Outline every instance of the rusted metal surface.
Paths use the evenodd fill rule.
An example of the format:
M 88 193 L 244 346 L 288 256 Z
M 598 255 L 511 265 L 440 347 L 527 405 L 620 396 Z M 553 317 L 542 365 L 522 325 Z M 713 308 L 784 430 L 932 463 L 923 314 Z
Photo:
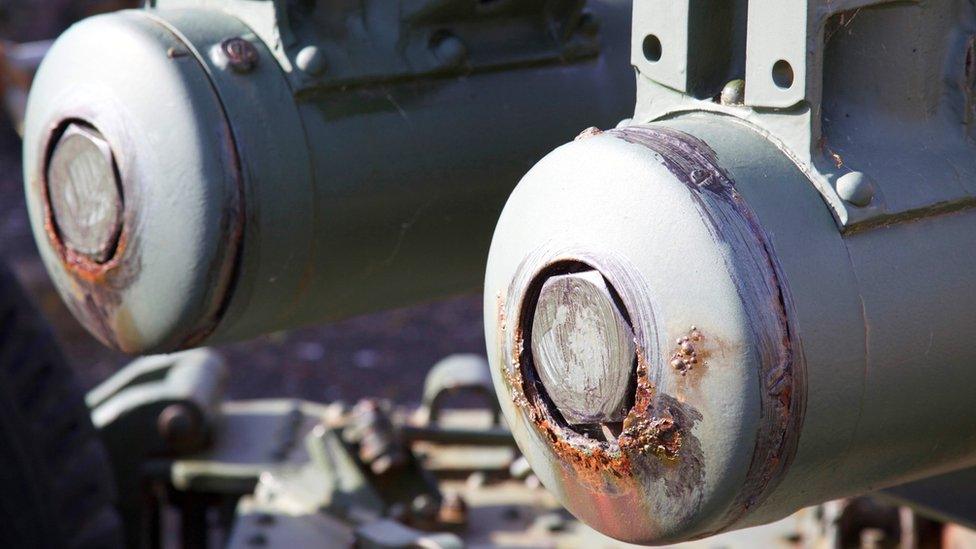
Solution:
M 39 194 L 43 217 L 44 235 L 71 281 L 68 295 L 59 287 L 68 309 L 84 324 L 95 337 L 105 344 L 120 348 L 120 342 L 125 336 L 117 333 L 120 324 L 125 334 L 129 332 L 125 318 L 116 318 L 116 313 L 120 300 L 112 289 L 126 289 L 138 275 L 141 266 L 137 256 L 123 263 L 123 257 L 130 257 L 129 246 L 129 232 L 125 230 L 127 223 L 132 221 L 131 215 L 123 211 L 119 232 L 112 256 L 106 261 L 100 263 L 74 251 L 63 242 L 57 227 L 51 203 L 46 165 L 60 134 L 69 122 L 53 125 L 40 157 L 44 159 L 44 164 L 35 170 L 36 178 L 28 182 L 33 192 Z
M 670 358 L 669 365 L 685 377 L 691 370 L 696 370 L 695 373 L 707 367 L 707 363 L 708 353 L 703 351 L 704 336 L 695 326 L 691 326 L 689 334 L 678 338 L 676 347 Z
M 228 302 L 243 233 L 244 214 L 241 166 L 233 135 L 206 75 L 192 58 L 168 56 L 168 49 L 185 47 L 178 37 L 143 17 L 122 14 L 118 26 L 105 25 L 105 18 L 74 27 L 73 33 L 112 36 L 116 44 L 78 38 L 85 47 L 54 47 L 35 87 L 39 98 L 30 105 L 25 142 L 25 180 L 35 234 L 45 262 L 68 307 L 100 341 L 128 353 L 161 346 L 191 347 L 212 332 Z M 74 123 L 96 130 L 112 153 L 122 203 L 117 240 L 106 258 L 80 252 L 66 243 L 51 205 L 49 167 L 58 142 Z M 184 81 L 158 82 L 154 85 L 184 99 L 182 116 L 174 112 L 171 123 L 182 128 L 209 125 L 205 134 L 213 137 L 205 152 L 194 146 L 196 139 L 161 133 L 147 122 L 159 112 L 153 94 L 138 91 L 139 101 L 126 98 L 127 111 L 116 107 L 120 97 L 104 92 L 105 79 L 116 79 L 115 93 L 143 87 L 120 70 L 105 74 L 80 71 L 76 56 L 103 58 L 107 65 L 130 68 L 134 62 L 184 74 Z M 153 302 L 169 275 L 146 276 L 146 266 L 167 264 L 176 272 L 202 274 L 209 285 L 189 290 L 205 295 L 192 319 L 177 301 Z M 156 225 L 162 215 L 184 220 L 169 236 L 143 234 L 144 227 Z M 124 45 L 147 37 L 151 39 L 139 43 L 140 59 L 120 57 Z M 169 322 L 182 326 L 177 341 L 165 340 L 175 334 L 161 334 L 158 327 Z M 180 149 L 195 152 L 182 158 L 182 171 L 177 171 L 169 155 Z M 76 86 L 65 88 L 54 83 L 77 70 Z M 203 261 L 194 256 L 194 248 L 207 246 L 219 242 Z M 197 186 L 188 182 L 209 169 L 218 173 Z M 185 231 L 198 231 L 195 238 L 181 243 L 175 235 Z M 151 303 L 158 305 L 156 318 L 147 317 L 141 312 Z M 218 195 L 226 198 L 204 205 L 198 198 Z M 164 147 L 153 147 L 163 136 L 171 142 Z M 187 99 L 189 88 L 205 92 Z M 155 151 L 153 158 L 139 152 L 149 147 Z M 195 165 L 193 154 L 206 158 Z M 164 192 L 165 184 L 177 187 Z
M 61 241 L 72 251 L 97 263 L 105 263 L 114 253 L 121 229 L 121 221 L 124 198 L 119 187 L 117 170 L 112 152 L 108 144 L 98 132 L 72 122 L 60 136 L 48 161 L 47 176 L 48 186 L 47 193 L 54 223 Z
M 601 274 L 595 270 L 552 276 L 543 282 L 532 320 L 532 356 L 538 378 L 562 417 L 570 424 L 603 424 L 622 421 L 632 400 L 631 387 L 636 355 L 633 332 L 626 317 L 627 312 L 619 309 Z
M 662 160 L 675 177 L 684 182 L 698 199 L 703 219 L 708 220 L 716 240 L 727 242 L 733 253 L 728 270 L 736 282 L 753 330 L 754 340 L 759 347 L 760 357 L 759 370 L 762 424 L 745 484 L 738 498 L 728 513 L 727 527 L 760 502 L 777 483 L 795 455 L 805 403 L 803 362 L 796 350 L 800 343 L 790 331 L 788 319 L 790 300 L 770 243 L 755 215 L 736 190 L 734 183 L 720 166 L 713 150 L 704 142 L 686 133 L 659 126 L 632 126 L 610 131 L 611 135 L 647 147 L 661 155 Z M 679 340 L 680 353 L 687 353 L 689 365 L 695 346 L 692 339 L 702 336 L 694 327 L 690 338 Z
M 698 505 L 704 472 L 700 445 L 691 430 L 702 416 L 700 412 L 657 390 L 649 374 L 648 355 L 657 357 L 656 333 L 645 331 L 648 325 L 653 326 L 653 311 L 625 267 L 613 259 L 589 257 L 579 249 L 561 254 L 572 259 L 551 261 L 540 268 L 535 263 L 540 257 L 528 259 L 505 299 L 499 301 L 501 356 L 507 357 L 501 368 L 512 401 L 520 411 L 520 420 L 548 445 L 552 459 L 562 471 L 563 487 L 571 500 L 564 502 L 572 511 L 585 517 L 605 516 L 613 509 L 631 509 L 627 514 L 637 514 L 643 523 L 615 533 L 623 539 L 640 539 L 642 532 L 655 529 L 654 522 L 663 509 L 645 496 L 645 491 L 658 481 L 663 482 L 668 496 L 664 508 Z M 575 430 L 556 410 L 538 377 L 530 350 L 532 316 L 543 282 L 556 273 L 593 268 L 602 273 L 619 293 L 625 309 L 633 315 L 636 356 L 631 402 L 623 421 L 602 434 Z M 508 318 L 515 318 L 515 326 L 508 327 Z
M 62 293 L 68 307 L 101 342 L 125 352 L 135 352 L 145 345 L 137 327 L 130 322 L 126 309 L 122 306 L 126 292 L 139 278 L 142 267 L 140 240 L 133 228 L 139 226 L 141 213 L 136 205 L 141 202 L 143 192 L 138 181 L 126 171 L 136 159 L 129 157 L 118 159 L 120 176 L 125 195 L 130 197 L 130 208 L 122 204 L 122 220 L 110 256 L 104 261 L 97 261 L 65 244 L 59 229 L 51 203 L 49 174 L 46 168 L 39 168 L 34 172 L 42 175 L 31 184 L 43 199 L 44 227 L 49 243 L 61 261 L 62 266 L 72 281 L 70 294 Z M 193 347 L 212 332 L 220 318 L 220 312 L 226 307 L 240 243 L 243 237 L 244 210 L 238 193 L 237 199 L 224 205 L 225 215 L 221 216 L 222 250 L 214 259 L 208 270 L 218 285 L 210 290 L 221 297 L 213 301 L 212 310 L 178 347 L 185 348 Z M 49 162 L 55 146 L 63 129 L 52 129 L 44 148 L 48 152 L 38 158 L 46 158 L 45 165 Z M 240 174 L 236 150 L 228 134 L 228 146 L 224 147 L 230 164 L 237 168 L 229 173 Z M 51 125 L 55 128 L 63 128 L 72 123 L 71 118 Z
M 118 158 L 125 200 L 122 267 L 134 271 L 124 283 L 77 289 L 61 283 L 64 298 L 83 303 L 85 294 L 109 293 L 77 315 L 107 344 L 129 352 L 156 352 L 212 342 L 226 342 L 472 290 L 479 285 L 492 226 L 509 190 L 526 164 L 574 130 L 585 116 L 609 124 L 626 115 L 634 76 L 622 55 L 612 62 L 599 54 L 625 50 L 631 5 L 628 0 L 592 0 L 585 14 L 580 2 L 559 2 L 555 12 L 546 2 L 478 7 L 465 2 L 424 3 L 402 13 L 379 1 L 366 15 L 370 28 L 339 16 L 356 8 L 294 5 L 278 2 L 167 0 L 145 10 L 111 14 L 79 23 L 57 41 L 35 92 L 34 111 L 61 110 L 62 118 L 35 114 L 25 141 L 31 166 L 50 125 L 70 119 L 86 121 L 105 135 Z M 44 212 L 37 206 L 32 226 L 56 280 L 70 277 L 55 245 L 42 237 Z M 61 80 L 78 82 L 70 91 L 101 90 L 82 99 L 70 98 Z M 490 124 L 457 124 L 472 111 L 491 118 Z M 123 48 L 133 26 L 143 27 L 142 42 Z M 511 31 L 530 40 L 512 47 Z M 166 124 L 167 132 L 143 131 Z M 444 262 L 428 262 L 433 255 L 446 257 Z M 530 114 L 532 131 L 522 131 Z M 409 45 L 393 41 L 409 35 Z
M 558 158 L 590 162 L 586 150 L 621 150 L 621 158 L 648 158 L 639 170 L 662 170 L 644 185 L 662 185 L 661 190 L 641 191 L 647 210 L 627 205 L 615 212 L 600 202 L 599 189 L 608 188 L 626 204 L 619 177 L 587 186 L 593 174 L 579 175 L 571 184 L 563 183 L 578 167 L 556 167 L 555 161 L 526 177 L 533 185 L 512 195 L 530 213 L 533 202 L 562 185 L 582 191 L 565 199 L 596 205 L 596 212 L 570 205 L 582 226 L 613 214 L 632 221 L 642 214 L 653 220 L 630 231 L 626 223 L 575 230 L 569 222 L 531 228 L 542 235 L 508 252 L 506 275 L 493 274 L 490 262 L 487 291 L 495 293 L 489 342 L 498 345 L 496 388 L 511 404 L 504 407 L 518 442 L 543 480 L 578 517 L 605 533 L 622 540 L 659 543 L 705 537 L 734 526 L 773 491 L 794 458 L 804 413 L 804 370 L 799 346 L 789 326 L 791 302 L 767 235 L 708 145 L 682 132 L 655 125 L 586 132 Z M 550 277 L 588 270 L 598 271 L 616 292 L 632 326 L 637 358 L 624 421 L 616 425 L 575 425 L 560 416 L 533 364 L 531 319 L 542 283 Z M 661 236 L 696 226 L 690 249 Z M 650 234 L 628 249 L 618 243 L 629 241 L 617 234 Z M 492 249 L 509 233 L 504 215 Z M 660 206 L 683 201 L 680 218 Z M 715 301 L 711 307 L 698 296 L 708 291 Z M 727 443 L 717 442 L 734 431 L 741 433 Z M 641 173 L 629 165 L 621 173 Z M 523 220 L 526 213 L 506 213 Z M 670 279 L 667 272 L 686 273 Z M 680 269 L 665 269 L 672 262 Z M 655 259 L 642 259 L 650 251 Z

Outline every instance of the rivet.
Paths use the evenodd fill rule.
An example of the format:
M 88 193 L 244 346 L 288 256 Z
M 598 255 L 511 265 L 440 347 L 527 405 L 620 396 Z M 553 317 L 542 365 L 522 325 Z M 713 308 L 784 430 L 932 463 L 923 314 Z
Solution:
M 720 95 L 720 102 L 724 105 L 741 105 L 744 103 L 745 95 L 745 80 L 741 79 L 736 79 L 727 83 L 723 88 Z
M 317 46 L 309 45 L 301 49 L 296 56 L 295 61 L 297 68 L 308 75 L 314 76 L 318 76 L 324 73 L 327 67 L 325 56 Z
M 843 175 L 837 180 L 836 187 L 837 192 L 841 199 L 857 207 L 865 207 L 869 205 L 874 197 L 875 191 L 875 187 L 871 178 L 862 172 L 857 171 L 853 171 Z
M 442 67 L 453 67 L 459 65 L 464 59 L 467 54 L 467 49 L 463 42 L 457 37 L 452 34 L 445 34 L 433 42 L 433 53 L 436 58 Z

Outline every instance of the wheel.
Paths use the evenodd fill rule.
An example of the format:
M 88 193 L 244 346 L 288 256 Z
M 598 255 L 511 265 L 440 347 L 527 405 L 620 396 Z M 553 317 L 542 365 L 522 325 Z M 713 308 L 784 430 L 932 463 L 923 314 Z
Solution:
M 122 545 L 121 524 L 114 506 L 114 487 L 107 454 L 91 422 L 80 387 L 45 323 L 34 309 L 10 271 L 0 261 L 0 547 L 116 547 Z

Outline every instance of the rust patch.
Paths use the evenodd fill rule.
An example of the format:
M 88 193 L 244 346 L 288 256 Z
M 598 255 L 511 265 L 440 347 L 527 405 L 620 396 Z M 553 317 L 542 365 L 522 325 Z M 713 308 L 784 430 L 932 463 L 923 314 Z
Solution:
M 237 72 L 247 72 L 252 70 L 258 64 L 259 58 L 258 52 L 254 45 L 249 41 L 240 37 L 234 37 L 223 40 L 220 45 L 221 51 L 224 53 L 231 68 Z
M 682 376 L 686 376 L 691 370 L 703 368 L 707 366 L 707 362 L 708 354 L 703 345 L 704 337 L 697 327 L 692 326 L 688 334 L 679 338 L 676 342 L 676 348 L 670 357 L 669 364 L 675 370 Z
M 133 228 L 140 227 L 140 187 L 130 181 L 137 170 L 138 155 L 125 154 L 132 146 L 125 129 L 110 117 L 105 117 L 96 109 L 75 106 L 52 116 L 44 139 L 38 143 L 37 163 L 32 167 L 31 190 L 38 197 L 46 240 L 67 276 L 58 284 L 68 308 L 91 333 L 104 344 L 127 353 L 144 352 L 146 343 L 138 332 L 131 313 L 121 308 L 126 292 L 140 277 L 143 263 L 139 235 Z M 111 143 L 116 154 L 115 167 L 122 186 L 122 222 L 114 252 L 110 258 L 100 263 L 74 251 L 63 242 L 50 203 L 47 176 L 47 165 L 54 148 L 66 127 L 73 122 L 97 128 Z M 182 341 L 162 342 L 161 346 L 186 348 L 197 345 L 213 332 L 229 304 L 239 269 L 243 247 L 245 214 L 242 168 L 235 141 L 229 127 L 225 125 L 222 158 L 234 183 L 233 197 L 222 211 L 220 230 L 227 244 L 213 258 L 208 279 L 214 281 L 206 301 L 210 304 L 196 325 L 189 328 Z
M 631 465 L 627 455 L 612 447 L 607 443 L 581 435 L 561 425 L 550 413 L 546 405 L 537 393 L 530 399 L 526 393 L 521 361 L 517 358 L 510 366 L 503 364 L 503 376 L 508 387 L 513 403 L 527 414 L 532 424 L 549 444 L 551 449 L 562 464 L 572 467 L 576 472 L 578 477 L 590 486 L 598 486 L 604 483 L 603 474 L 607 473 L 617 478 L 630 477 Z M 516 347 L 512 356 L 521 358 L 524 345 L 521 333 L 516 332 L 515 337 Z
M 96 262 L 85 256 L 74 251 L 64 243 L 53 219 L 54 218 L 50 203 L 47 185 L 42 183 L 35 183 L 41 194 L 41 198 L 44 211 L 44 229 L 50 243 L 67 270 L 86 282 L 93 283 L 103 282 L 108 273 L 116 269 L 120 263 L 120 258 L 124 255 L 128 241 L 128 232 L 124 224 L 119 234 L 112 257 L 102 263 Z
M 654 408 L 655 390 L 648 378 L 648 367 L 642 352 L 638 351 L 638 364 L 636 374 L 636 386 L 635 403 L 624 420 L 621 433 L 617 440 L 619 447 L 626 452 L 631 453 L 650 454 L 668 462 L 677 461 L 682 446 L 683 436 L 681 427 L 672 412 L 668 409 L 659 414 Z
M 96 338 L 104 344 L 127 352 L 131 351 L 117 335 L 113 312 L 117 309 L 121 300 L 117 292 L 128 287 L 138 276 L 141 265 L 140 257 L 134 253 L 123 263 L 122 258 L 127 256 L 126 252 L 129 247 L 129 233 L 124 223 L 121 230 L 113 256 L 105 263 L 98 263 L 83 255 L 77 253 L 64 244 L 54 223 L 46 183 L 36 182 L 31 183 L 41 194 L 44 228 L 49 243 L 65 270 L 71 276 L 72 286 L 67 290 L 72 294 L 65 302 L 69 309 L 89 330 Z M 133 333 L 134 329 L 127 329 L 126 333 Z
M 120 294 L 136 280 L 141 270 L 141 258 L 129 229 L 134 222 L 133 215 L 126 206 L 126 199 L 122 197 L 123 215 L 113 254 L 105 261 L 100 263 L 74 251 L 64 243 L 54 218 L 49 195 L 46 166 L 54 148 L 66 127 L 76 120 L 72 118 L 65 118 L 49 125 L 46 140 L 38 144 L 41 153 L 38 157 L 40 164 L 33 170 L 35 174 L 30 183 L 33 191 L 38 195 L 43 217 L 43 226 L 48 243 L 68 276 L 69 285 L 60 288 L 69 294 L 64 300 L 68 308 L 91 333 L 105 345 L 128 352 L 132 351 L 120 337 L 115 313 L 121 302 Z M 127 315 L 124 330 L 127 334 L 136 333 Z M 115 165 L 116 173 L 121 174 L 120 166 Z M 87 121 L 81 124 L 90 125 Z
M 606 132 L 627 142 L 643 146 L 657 153 L 665 167 L 691 190 L 702 218 L 707 222 L 714 238 L 730 246 L 733 256 L 747 269 L 739 269 L 736 264 L 729 263 L 729 271 L 734 277 L 740 296 L 747 305 L 745 309 L 752 329 L 760 364 L 760 426 L 745 484 L 727 514 L 726 525 L 732 524 L 766 497 L 780 480 L 795 455 L 805 406 L 804 373 L 798 342 L 791 331 L 788 319 L 792 304 L 771 244 L 752 210 L 738 192 L 730 176 L 719 166 L 716 153 L 700 139 L 680 131 L 662 126 L 631 126 Z
M 596 127 L 588 127 L 579 133 L 574 139 L 574 141 L 577 141 L 600 135 L 604 132 L 602 130 Z
M 637 352 L 635 403 L 628 412 L 619 435 L 613 440 L 602 441 L 577 432 L 566 425 L 552 413 L 542 394 L 542 386 L 527 369 L 523 359 L 525 344 L 521 328 L 515 328 L 510 364 L 502 363 L 502 374 L 513 403 L 525 413 L 536 430 L 547 442 L 560 463 L 571 468 L 575 477 L 594 490 L 602 491 L 607 475 L 637 488 L 639 479 L 645 475 L 655 478 L 665 477 L 667 493 L 689 495 L 703 480 L 703 461 L 700 445 L 689 431 L 702 415 L 672 398 L 658 394 L 648 377 L 648 364 L 641 350 Z M 504 301 L 499 292 L 497 299 L 499 335 L 505 335 L 506 321 Z M 665 475 L 665 468 L 676 469 L 686 457 L 688 463 L 675 475 Z
M 512 429 L 523 445 L 523 435 L 532 441 L 532 447 L 546 452 L 543 467 L 562 503 L 576 515 L 591 524 L 613 525 L 613 536 L 628 540 L 655 539 L 667 524 L 699 507 L 704 496 L 705 470 L 703 449 L 693 430 L 703 416 L 693 406 L 662 392 L 656 380 L 667 355 L 661 356 L 651 295 L 645 281 L 623 256 L 596 254 L 578 248 L 552 249 L 544 247 L 523 259 L 505 293 L 496 293 L 497 352 L 501 379 L 515 408 Z M 632 382 L 624 422 L 570 427 L 554 405 L 536 373 L 531 354 L 531 323 L 542 285 L 549 277 L 583 269 L 600 271 L 615 292 L 614 297 L 634 331 L 635 355 Z M 637 520 L 619 520 L 624 516 L 634 516 Z
M 818 146 L 822 154 L 829 158 L 836 168 L 839 169 L 843 168 L 845 164 L 842 157 L 830 147 L 825 136 L 821 136 L 818 142 Z

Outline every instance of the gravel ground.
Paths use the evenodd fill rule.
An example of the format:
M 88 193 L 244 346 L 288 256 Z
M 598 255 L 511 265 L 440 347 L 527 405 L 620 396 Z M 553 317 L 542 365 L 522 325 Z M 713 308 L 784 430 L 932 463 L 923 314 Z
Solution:
M 381 396 L 406 404 L 419 402 L 425 373 L 433 363 L 446 355 L 457 352 L 485 353 L 480 295 L 471 295 L 356 318 L 330 325 L 273 334 L 250 341 L 220 347 L 232 366 L 230 398 L 293 397 L 323 401 L 340 399 L 352 402 L 365 396 Z M 96 341 L 73 319 L 56 294 L 40 262 L 28 224 L 23 197 L 19 137 L 4 123 L 0 123 L 0 256 L 9 261 L 53 324 L 63 346 L 73 361 L 85 387 L 93 387 L 132 358 L 107 349 Z

